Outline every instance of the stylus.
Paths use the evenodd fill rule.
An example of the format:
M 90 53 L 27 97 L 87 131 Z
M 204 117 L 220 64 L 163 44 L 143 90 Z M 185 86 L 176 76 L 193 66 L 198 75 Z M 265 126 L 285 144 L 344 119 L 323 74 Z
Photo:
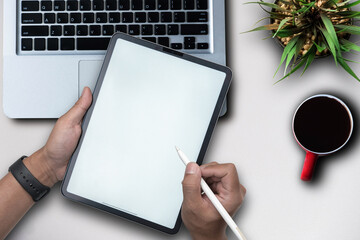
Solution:
M 222 217 L 237 237 L 241 240 L 246 240 L 245 236 L 244 235 L 223 206 L 215 195 L 207 184 L 203 178 L 201 178 L 201 187 L 204 192 L 208 197 Z M 190 162 L 186 155 L 177 147 L 175 145 L 175 147 L 180 158 L 186 166 Z

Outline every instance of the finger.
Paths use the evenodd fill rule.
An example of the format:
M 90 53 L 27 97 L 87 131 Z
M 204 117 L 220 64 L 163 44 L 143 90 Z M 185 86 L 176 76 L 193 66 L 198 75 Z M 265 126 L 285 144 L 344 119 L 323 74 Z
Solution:
M 206 168 L 208 166 L 217 165 L 220 163 L 216 162 L 209 162 L 211 163 L 204 164 L 200 166 L 201 169 Z
M 189 163 L 186 167 L 184 178 L 182 182 L 184 201 L 183 205 L 184 204 L 188 207 L 193 208 L 202 201 L 201 193 L 200 189 L 201 173 L 199 166 L 195 163 Z
M 231 164 L 225 164 L 211 165 L 201 169 L 202 175 L 205 179 L 212 179 L 212 181 L 216 181 L 220 180 L 222 184 L 226 189 L 230 191 L 234 189 L 234 188 L 238 188 L 240 184 L 239 181 L 238 176 L 235 165 L 230 163 Z
M 66 118 L 73 124 L 77 124 L 80 123 L 89 107 L 90 107 L 92 101 L 92 97 L 91 90 L 87 87 L 86 86 L 83 90 L 81 97 L 79 99 L 75 104 L 64 116 Z

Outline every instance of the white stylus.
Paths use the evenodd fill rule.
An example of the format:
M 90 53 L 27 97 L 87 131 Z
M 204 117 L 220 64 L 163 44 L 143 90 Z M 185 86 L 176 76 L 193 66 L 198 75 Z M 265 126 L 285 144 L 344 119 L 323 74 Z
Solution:
M 201 178 L 201 187 L 204 192 L 213 204 L 222 217 L 237 237 L 241 240 L 246 240 L 246 239 L 244 235 L 240 230 L 236 224 L 226 210 L 212 191 L 203 178 Z M 177 147 L 175 145 L 175 147 L 180 158 L 186 166 L 190 162 L 186 155 Z

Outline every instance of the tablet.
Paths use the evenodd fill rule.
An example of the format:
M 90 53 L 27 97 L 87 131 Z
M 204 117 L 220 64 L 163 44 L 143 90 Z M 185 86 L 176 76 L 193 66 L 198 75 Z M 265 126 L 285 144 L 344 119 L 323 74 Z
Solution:
M 185 167 L 176 152 L 175 145 L 182 149 L 190 159 L 201 164 L 231 81 L 231 69 L 140 39 L 119 33 L 112 36 L 93 95 L 93 102 L 83 120 L 81 137 L 78 145 L 70 160 L 62 186 L 62 194 L 70 199 L 134 221 L 167 233 L 174 234 L 179 230 L 181 222 L 180 211 L 183 198 L 181 183 L 183 179 Z

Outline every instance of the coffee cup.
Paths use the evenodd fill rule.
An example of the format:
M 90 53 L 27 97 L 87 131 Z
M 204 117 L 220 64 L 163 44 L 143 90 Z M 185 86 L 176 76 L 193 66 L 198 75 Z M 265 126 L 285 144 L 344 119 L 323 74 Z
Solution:
M 310 181 L 312 178 L 314 170 L 318 157 L 328 155 L 338 151 L 343 148 L 350 138 L 353 130 L 353 120 L 351 112 L 347 105 L 340 99 L 334 96 L 326 94 L 320 94 L 309 97 L 299 105 L 294 114 L 292 124 L 292 128 L 293 134 L 297 142 L 306 152 L 305 159 L 301 175 L 301 179 L 305 181 Z

